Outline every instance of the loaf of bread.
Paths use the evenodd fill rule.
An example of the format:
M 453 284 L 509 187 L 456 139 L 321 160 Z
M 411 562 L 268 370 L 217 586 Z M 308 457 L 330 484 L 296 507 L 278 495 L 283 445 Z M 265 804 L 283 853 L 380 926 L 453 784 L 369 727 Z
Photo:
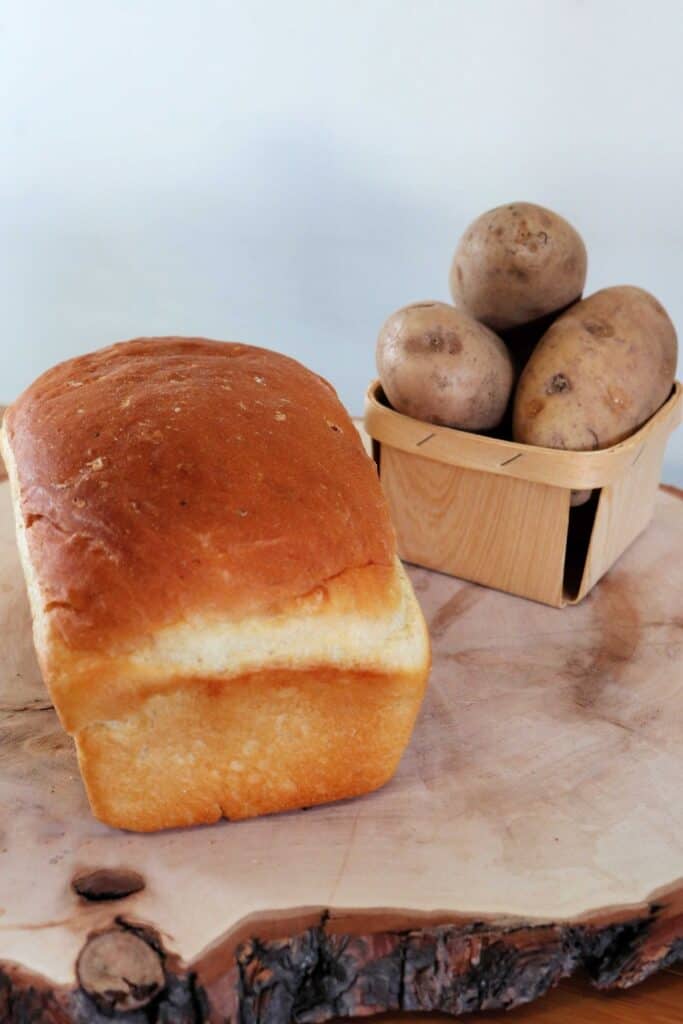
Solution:
M 292 809 L 367 793 L 391 778 L 412 731 L 428 675 L 429 642 L 422 614 L 395 551 L 394 536 L 376 474 L 352 423 L 328 383 L 288 357 L 255 347 L 190 338 L 155 338 L 125 342 L 61 364 L 43 375 L 7 410 L 1 442 L 11 482 L 19 545 L 32 609 L 35 645 L 44 678 L 64 727 L 75 739 L 82 774 L 94 815 L 112 826 L 147 831 Z

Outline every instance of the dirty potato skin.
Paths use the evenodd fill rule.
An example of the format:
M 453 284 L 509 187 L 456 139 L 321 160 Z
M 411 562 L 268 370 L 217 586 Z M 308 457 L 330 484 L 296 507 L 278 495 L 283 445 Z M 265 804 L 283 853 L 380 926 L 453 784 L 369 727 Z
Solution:
M 541 446 L 574 450 L 602 449 L 625 439 L 646 421 L 668 398 L 674 379 L 677 355 L 677 338 L 673 325 L 662 305 L 648 292 L 632 286 L 619 286 L 604 289 L 576 304 L 553 324 L 540 341 L 519 380 L 514 403 L 513 429 L 515 441 Z
M 535 204 L 517 202 L 487 211 L 471 224 L 462 237 L 454 255 L 450 273 L 450 289 L 456 305 L 498 332 L 537 320 L 564 307 L 580 298 L 585 284 L 587 268 L 586 248 L 580 236 L 566 220 L 554 212 Z
M 396 410 L 412 417 L 432 423 L 473 431 L 493 429 L 501 421 L 509 400 L 514 376 L 511 358 L 504 343 L 489 329 L 448 304 L 430 301 L 408 305 L 393 313 L 384 324 L 378 337 L 376 353 L 378 371 L 386 397 Z

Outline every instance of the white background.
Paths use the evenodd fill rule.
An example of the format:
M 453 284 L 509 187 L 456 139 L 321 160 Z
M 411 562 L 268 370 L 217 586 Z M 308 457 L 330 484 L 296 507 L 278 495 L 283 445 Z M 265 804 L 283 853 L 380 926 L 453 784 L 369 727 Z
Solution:
M 523 198 L 554 207 L 575 223 L 587 241 L 590 261 L 588 291 L 618 282 L 640 284 L 660 297 L 683 335 L 683 5 L 676 0 L 286 0 L 46 0 L 0 0 L 0 316 L 0 399 L 10 399 L 38 373 L 59 359 L 138 334 L 191 333 L 248 341 L 290 352 L 332 380 L 351 412 L 361 411 L 363 390 L 372 373 L 376 329 L 392 309 L 414 299 L 447 298 L 447 274 L 454 243 L 469 220 L 488 207 Z M 683 430 L 669 445 L 665 477 L 683 484 Z

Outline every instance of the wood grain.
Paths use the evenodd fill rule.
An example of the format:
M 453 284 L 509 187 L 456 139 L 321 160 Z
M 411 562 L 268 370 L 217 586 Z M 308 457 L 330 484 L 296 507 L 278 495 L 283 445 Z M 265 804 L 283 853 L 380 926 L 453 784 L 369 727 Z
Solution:
M 619 556 L 647 526 L 652 516 L 657 494 L 668 433 L 663 430 L 651 432 L 637 451 L 627 472 L 600 493 L 589 549 L 577 599 L 581 600 Z
M 669 400 L 640 430 L 618 445 L 599 451 L 578 452 L 543 449 L 424 423 L 398 413 L 387 405 L 377 381 L 367 392 L 364 427 L 372 438 L 381 479 L 397 533 L 399 555 L 409 562 L 557 607 L 581 601 L 648 524 L 652 516 L 667 438 L 680 420 L 683 407 L 683 388 L 677 383 Z M 581 488 L 589 503 L 570 510 L 577 488 Z
M 497 475 L 448 465 L 385 446 L 381 452 L 381 482 L 392 512 L 400 556 L 408 562 L 499 589 L 524 594 L 529 598 L 556 606 L 563 605 L 563 576 L 569 516 L 569 491 L 518 478 L 502 479 Z

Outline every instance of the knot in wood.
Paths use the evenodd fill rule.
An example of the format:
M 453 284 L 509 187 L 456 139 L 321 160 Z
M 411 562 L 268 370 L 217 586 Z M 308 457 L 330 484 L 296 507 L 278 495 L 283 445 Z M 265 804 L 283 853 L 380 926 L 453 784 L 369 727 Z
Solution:
M 72 881 L 72 888 L 79 895 L 85 899 L 95 901 L 120 899 L 142 890 L 145 886 L 144 878 L 136 871 L 123 868 L 105 868 L 81 873 L 75 876 Z
M 149 944 L 132 932 L 119 929 L 113 929 L 95 936 L 88 940 L 78 958 L 76 969 L 78 980 L 82 988 L 104 1012 L 127 1012 L 145 1007 L 165 986 L 165 978 L 161 957 Z

